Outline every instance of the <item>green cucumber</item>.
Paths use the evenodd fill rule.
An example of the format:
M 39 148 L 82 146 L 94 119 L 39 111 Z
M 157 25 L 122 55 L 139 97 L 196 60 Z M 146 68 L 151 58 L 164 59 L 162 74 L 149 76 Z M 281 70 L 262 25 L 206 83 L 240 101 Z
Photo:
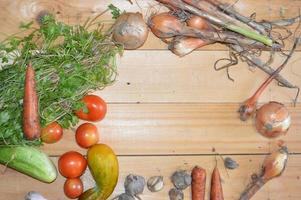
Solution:
M 50 183 L 55 180 L 57 176 L 57 172 L 56 168 L 53 163 L 45 153 L 34 147 L 26 146 L 16 146 L 12 147 L 6 146 L 0 146 L 0 163 L 9 167 L 43 182 Z

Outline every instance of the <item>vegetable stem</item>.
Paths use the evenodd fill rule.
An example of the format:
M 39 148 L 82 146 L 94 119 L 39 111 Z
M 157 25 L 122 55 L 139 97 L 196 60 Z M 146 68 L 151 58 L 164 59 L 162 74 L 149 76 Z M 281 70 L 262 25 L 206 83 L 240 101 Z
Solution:
M 286 65 L 293 54 L 299 42 L 299 39 L 296 39 L 292 48 L 289 54 L 283 63 L 264 81 L 252 96 L 243 103 L 240 107 L 238 111 L 240 115 L 240 119 L 243 121 L 245 121 L 255 112 L 256 108 L 257 102 L 260 96 L 267 87 L 274 79 Z
M 156 0 L 164 4 L 168 4 L 174 7 L 185 10 L 193 14 L 197 15 L 206 19 L 212 23 L 230 30 L 249 38 L 262 43 L 268 46 L 272 47 L 274 43 L 274 41 L 268 37 L 264 35 L 258 34 L 255 30 L 250 28 L 249 31 L 247 28 L 240 26 L 235 25 L 235 24 L 230 21 L 227 21 L 219 18 L 218 15 L 214 15 L 214 13 L 216 14 L 217 12 L 212 13 L 208 13 L 208 9 L 203 6 L 204 1 L 180 0 Z
M 262 35 L 256 32 L 248 30 L 244 28 L 242 28 L 238 26 L 230 24 L 228 26 L 227 24 L 224 26 L 228 29 L 241 34 L 242 35 L 251 39 L 253 39 L 262 43 L 268 46 L 272 47 L 274 43 L 274 41 L 270 38 L 264 35 Z
M 248 188 L 247 189 L 241 196 L 239 200 L 248 200 L 252 198 L 250 197 L 253 197 L 257 191 L 259 191 L 265 183 L 265 182 L 262 177 L 260 177 L 254 182 L 256 183 L 254 183 Z

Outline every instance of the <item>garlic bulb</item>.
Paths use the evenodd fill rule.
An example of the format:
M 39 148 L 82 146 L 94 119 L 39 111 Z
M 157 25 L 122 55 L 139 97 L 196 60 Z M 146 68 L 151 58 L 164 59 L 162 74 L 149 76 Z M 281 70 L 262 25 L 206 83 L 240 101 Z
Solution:
M 187 187 L 191 185 L 191 180 L 192 182 L 191 175 L 189 174 L 184 170 L 180 170 L 175 172 L 174 172 L 171 178 L 171 180 L 174 185 L 177 189 L 183 190 L 187 188 Z
M 154 177 L 150 177 L 147 182 L 147 186 L 150 191 L 153 192 L 157 192 L 163 189 L 164 185 L 163 176 L 152 176 Z

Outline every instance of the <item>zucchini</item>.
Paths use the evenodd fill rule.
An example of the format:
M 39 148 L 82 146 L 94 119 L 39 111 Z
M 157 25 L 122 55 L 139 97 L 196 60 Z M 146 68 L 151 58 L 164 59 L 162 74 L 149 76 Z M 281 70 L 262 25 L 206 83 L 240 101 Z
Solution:
M 12 147 L 6 146 L 2 146 L 0 149 L 0 163 L 18 171 L 22 173 L 30 176 L 36 179 L 46 183 L 50 183 L 54 181 L 57 176 L 57 172 L 56 168 L 53 163 L 45 153 L 34 147 L 28 146 L 16 146 Z

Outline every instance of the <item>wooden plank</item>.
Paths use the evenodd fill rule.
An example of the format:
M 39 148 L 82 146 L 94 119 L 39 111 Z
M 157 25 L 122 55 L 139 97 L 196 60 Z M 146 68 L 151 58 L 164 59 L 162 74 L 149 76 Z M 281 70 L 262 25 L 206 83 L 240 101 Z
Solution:
M 123 181 L 127 174 L 132 173 L 138 174 L 147 178 L 154 175 L 160 175 L 164 176 L 165 186 L 163 190 L 157 193 L 152 193 L 145 189 L 144 194 L 140 196 L 144 200 L 164 200 L 168 199 L 168 191 L 172 186 L 169 178 L 174 171 L 179 169 L 190 170 L 194 165 L 199 165 L 207 170 L 207 181 L 206 194 L 208 199 L 210 176 L 215 163 L 215 156 L 190 156 L 184 157 L 180 156 L 146 157 L 138 157 L 119 157 L 120 167 L 120 176 L 119 181 L 113 196 L 123 192 Z M 48 185 L 32 179 L 15 171 L 8 169 L 1 177 L 0 185 L 1 199 L 12 200 L 19 199 L 23 199 L 24 195 L 29 191 L 38 191 L 44 195 L 49 199 L 62 200 L 67 199 L 63 193 L 63 189 L 64 178 L 60 176 L 53 184 Z M 295 200 L 301 198 L 300 184 L 301 168 L 301 155 L 294 155 L 290 157 L 287 168 L 282 176 L 273 180 L 268 183 L 256 194 L 252 200 L 260 200 L 264 199 L 279 200 Z M 218 164 L 223 181 L 223 186 L 225 199 L 230 200 L 236 200 L 249 181 L 250 177 L 253 173 L 259 172 L 264 156 L 254 155 L 248 156 L 230 156 L 240 164 L 239 168 L 235 170 L 229 170 L 227 174 L 218 157 Z M 92 186 L 91 178 L 87 172 L 83 178 L 86 190 Z M 190 188 L 185 189 L 185 199 L 190 199 Z M 57 158 L 53 158 L 53 162 L 57 163 Z M 4 166 L 0 166 L 0 171 L 4 170 Z
M 153 0 L 137 0 L 139 7 L 136 3 L 132 5 L 126 0 L 122 1 L 118 0 L 104 0 L 100 1 L 94 0 L 81 1 L 73 0 L 68 1 L 58 0 L 53 1 L 33 0 L 34 1 L 18 0 L 13 1 L 7 0 L 1 0 L 0 5 L 2 9 L 0 16 L 0 40 L 4 39 L 8 35 L 18 32 L 18 27 L 20 22 L 38 19 L 39 13 L 46 11 L 55 15 L 60 20 L 70 23 L 82 23 L 88 18 L 86 17 L 94 16 L 106 9 L 108 5 L 112 3 L 122 10 L 133 11 L 133 12 L 142 11 L 147 16 L 154 12 L 163 11 L 162 6 L 158 6 L 158 3 Z M 299 8 L 301 5 L 300 1 L 281 0 L 265 1 L 242 0 L 235 3 L 235 7 L 240 12 L 247 16 L 256 13 L 256 17 L 259 21 L 263 19 L 270 20 L 275 20 L 283 17 L 284 16 L 288 18 L 297 16 L 299 13 Z M 142 49 L 166 49 L 166 45 L 161 42 L 151 34 L 147 42 Z M 202 49 L 210 49 L 214 50 L 219 49 L 224 49 L 224 47 L 220 45 L 212 45 Z M 112 18 L 111 17 L 110 13 L 106 13 L 101 19 L 106 21 Z M 234 0 L 228 0 L 225 2 L 233 3 L 236 1 Z
M 119 75 L 115 84 L 111 87 L 97 93 L 109 102 L 219 102 L 241 102 L 254 93 L 261 83 L 266 79 L 267 75 L 257 68 L 255 72 L 250 71 L 247 65 L 242 63 L 230 69 L 230 73 L 235 82 L 230 81 L 227 77 L 225 70 L 216 72 L 213 68 L 215 61 L 221 58 L 227 58 L 229 53 L 220 51 L 206 51 L 196 52 L 183 58 L 179 58 L 167 51 L 127 51 L 119 61 L 118 70 Z M 259 101 L 265 102 L 271 100 L 291 103 L 296 94 L 296 90 L 278 87 L 275 81 L 263 94 Z M 281 74 L 296 85 L 301 86 L 301 68 L 299 67 L 301 64 L 301 53 L 296 52 L 291 60 Z M 278 66 L 284 58 L 279 56 L 275 58 L 274 67 Z
M 106 118 L 102 121 L 96 124 L 100 132 L 100 141 L 113 147 L 118 155 L 147 155 L 182 154 L 212 154 L 216 153 L 225 154 L 234 154 L 267 153 L 274 146 L 278 144 L 278 139 L 284 140 L 288 146 L 291 152 L 301 153 L 301 149 L 300 145 L 301 141 L 300 135 L 301 123 L 301 105 L 298 105 L 296 108 L 289 106 L 291 112 L 293 124 L 287 135 L 273 140 L 265 138 L 256 132 L 252 119 L 248 122 L 241 122 L 238 118 L 237 110 L 238 104 L 110 104 Z M 51 155 L 60 155 L 66 151 L 76 149 L 83 152 L 76 144 L 73 131 L 69 131 L 64 134 L 64 138 L 58 143 L 50 145 L 45 145 L 44 149 Z

